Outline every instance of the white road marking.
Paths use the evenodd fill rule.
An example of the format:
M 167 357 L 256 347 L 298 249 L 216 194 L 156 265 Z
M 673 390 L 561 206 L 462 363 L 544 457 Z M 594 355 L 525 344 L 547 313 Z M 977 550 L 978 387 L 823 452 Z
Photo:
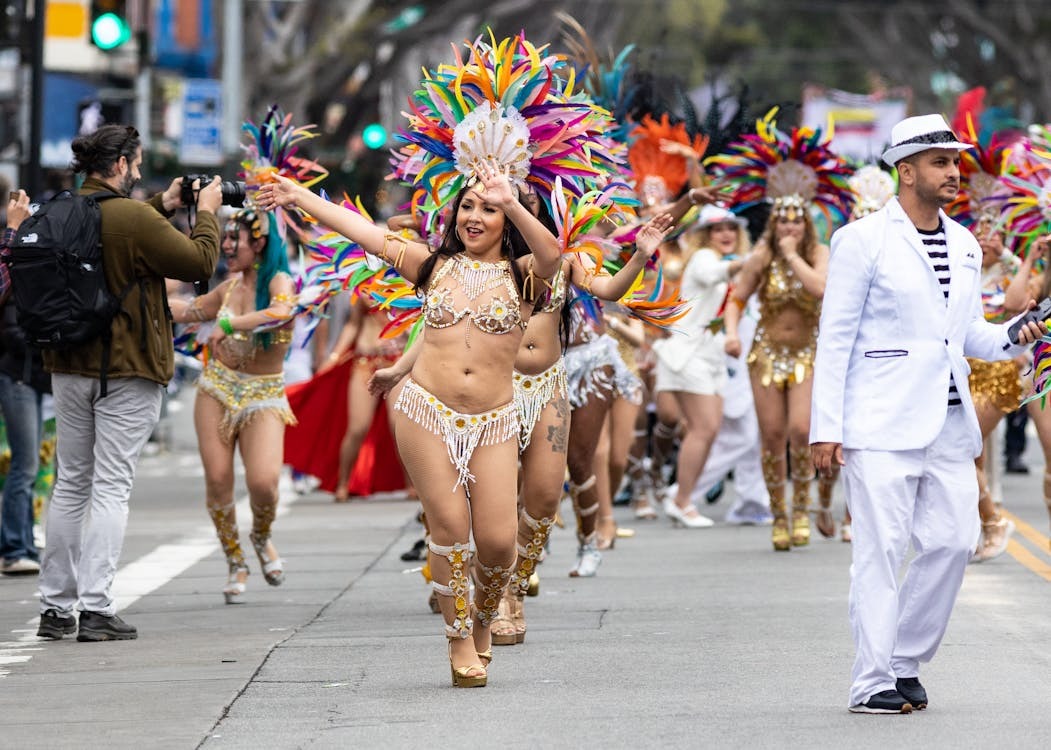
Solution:
M 119 569 L 116 575 L 111 589 L 117 611 L 123 610 L 135 602 L 170 582 L 191 567 L 215 552 L 219 545 L 213 525 L 203 525 L 190 534 L 171 544 L 162 544 L 149 553 Z M 33 655 L 23 652 L 41 650 L 39 644 L 44 640 L 35 635 L 39 620 L 38 616 L 27 622 L 33 628 L 10 631 L 17 637 L 17 642 L 0 642 L 0 666 L 29 662 Z M 287 474 L 283 473 L 279 485 L 279 502 L 276 517 L 284 516 L 299 498 Z M 245 519 L 252 518 L 249 500 L 246 495 L 236 505 L 237 516 Z M 0 669 L 0 679 L 10 673 L 6 670 Z

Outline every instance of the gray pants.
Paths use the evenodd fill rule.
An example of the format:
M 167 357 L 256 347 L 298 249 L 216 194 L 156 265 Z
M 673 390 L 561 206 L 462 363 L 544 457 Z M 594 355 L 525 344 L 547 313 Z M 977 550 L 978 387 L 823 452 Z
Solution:
M 110 593 L 123 543 L 134 473 L 138 458 L 159 417 L 162 386 L 140 378 L 111 379 L 108 384 L 108 395 L 99 399 L 99 380 L 76 375 L 54 374 L 52 384 L 57 424 L 57 476 L 46 519 L 46 543 L 39 580 L 41 612 L 51 608 L 63 615 L 71 614 L 78 601 L 82 610 L 112 615 L 115 609 Z

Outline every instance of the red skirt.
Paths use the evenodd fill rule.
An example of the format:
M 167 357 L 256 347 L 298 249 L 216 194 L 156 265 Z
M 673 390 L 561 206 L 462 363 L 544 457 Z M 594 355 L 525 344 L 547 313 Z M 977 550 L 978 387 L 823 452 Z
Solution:
M 298 471 L 321 479 L 320 489 L 327 492 L 335 492 L 338 480 L 339 449 L 348 424 L 348 387 L 351 372 L 357 358 L 353 358 L 316 376 L 310 380 L 286 387 L 287 398 L 299 424 L 285 429 L 284 462 Z M 370 429 L 362 444 L 348 481 L 348 494 L 361 496 L 404 489 L 406 485 L 402 468 L 387 418 L 385 401 L 381 400 L 377 407 Z

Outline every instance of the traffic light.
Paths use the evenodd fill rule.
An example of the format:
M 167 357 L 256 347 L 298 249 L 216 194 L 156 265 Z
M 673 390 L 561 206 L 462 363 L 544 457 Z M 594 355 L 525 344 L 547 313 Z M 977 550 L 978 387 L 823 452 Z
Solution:
M 89 30 L 90 40 L 95 46 L 104 51 L 113 51 L 130 40 L 132 35 L 126 9 L 126 0 L 91 0 L 90 7 L 90 23 Z

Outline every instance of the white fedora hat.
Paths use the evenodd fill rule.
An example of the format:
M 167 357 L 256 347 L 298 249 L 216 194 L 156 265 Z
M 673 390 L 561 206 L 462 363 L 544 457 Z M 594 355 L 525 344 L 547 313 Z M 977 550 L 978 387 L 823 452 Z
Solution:
M 907 118 L 894 126 L 891 133 L 892 146 L 884 152 L 882 159 L 889 166 L 895 166 L 900 160 L 917 153 L 934 148 L 965 150 L 973 148 L 971 144 L 964 143 L 959 141 L 942 115 L 932 114 Z
M 727 223 L 733 223 L 739 226 L 747 226 L 747 220 L 722 207 L 711 204 L 705 204 L 700 212 L 697 221 L 697 227 L 701 228 L 718 224 Z

